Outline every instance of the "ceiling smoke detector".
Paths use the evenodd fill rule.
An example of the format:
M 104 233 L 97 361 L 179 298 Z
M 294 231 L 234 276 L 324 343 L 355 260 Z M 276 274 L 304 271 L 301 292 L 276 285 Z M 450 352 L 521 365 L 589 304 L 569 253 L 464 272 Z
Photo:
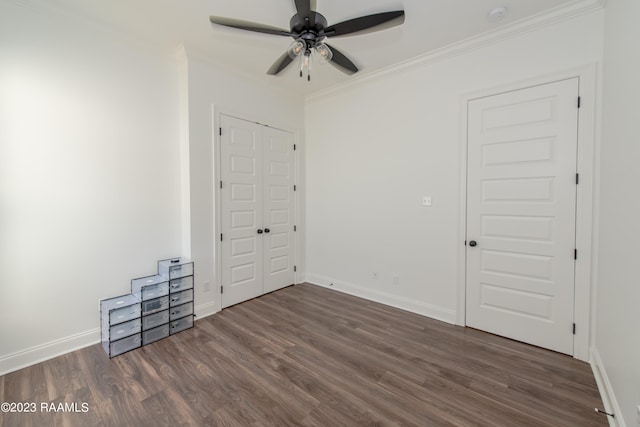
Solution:
M 501 6 L 492 10 L 488 13 L 487 18 L 488 21 L 493 23 L 501 21 L 505 16 L 507 13 L 507 8 L 502 6 Z

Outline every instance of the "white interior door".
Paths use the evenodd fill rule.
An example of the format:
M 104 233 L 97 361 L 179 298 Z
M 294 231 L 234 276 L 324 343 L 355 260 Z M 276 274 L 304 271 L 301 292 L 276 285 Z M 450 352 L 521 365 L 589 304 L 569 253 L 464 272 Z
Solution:
M 473 100 L 468 102 L 467 258 L 466 321 L 469 326 L 567 354 L 573 354 L 574 274 L 577 133 L 578 123 L 578 82 L 576 78 Z
M 293 134 L 273 128 L 263 128 L 263 198 L 264 202 L 263 211 L 264 239 L 263 237 L 264 294 L 294 284 L 294 187 Z
M 222 308 L 227 307 L 295 283 L 294 264 L 294 173 L 293 134 L 221 114 L 220 125 L 222 132 L 220 139 L 220 176 L 222 181 L 220 191 L 221 239 L 221 252 Z
M 220 165 L 223 184 L 220 190 L 221 212 L 221 262 L 222 266 L 221 277 L 223 289 L 222 306 L 226 307 L 262 295 L 262 236 L 256 232 L 262 227 L 262 158 L 261 127 L 253 123 L 222 115 L 220 124 L 223 130 L 220 140 Z

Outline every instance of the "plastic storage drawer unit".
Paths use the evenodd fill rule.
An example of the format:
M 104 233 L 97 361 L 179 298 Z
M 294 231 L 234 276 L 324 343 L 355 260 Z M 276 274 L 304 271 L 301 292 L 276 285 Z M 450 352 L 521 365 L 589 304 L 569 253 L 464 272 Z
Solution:
M 182 331 L 189 328 L 193 327 L 193 316 L 188 316 L 178 320 L 172 321 L 170 324 L 170 334 L 174 334 Z
M 165 338 L 169 336 L 169 325 L 165 324 L 156 328 L 145 331 L 142 334 L 142 340 L 143 346 L 159 340 Z
M 158 312 L 169 308 L 169 296 L 166 296 L 146 301 L 142 301 L 142 315 L 144 316 Z
M 142 329 L 145 331 L 154 328 L 163 324 L 167 324 L 169 321 L 170 315 L 169 317 L 169 312 L 167 310 L 147 316 L 142 317 Z
M 141 308 L 140 301 L 133 295 L 128 295 L 100 300 L 101 318 L 101 341 L 104 349 L 110 357 L 112 357 L 141 346 L 140 331 L 140 322 Z
M 193 290 L 189 289 L 178 293 L 170 294 L 170 306 L 172 307 L 187 303 L 193 301 Z
M 154 275 L 131 280 L 131 284 L 132 294 L 141 300 L 144 301 L 164 296 L 169 294 L 169 282 L 163 277 L 159 275 Z
M 193 266 L 193 262 L 187 259 L 179 257 L 181 258 L 175 258 L 164 260 L 158 261 L 158 274 L 162 276 L 167 279 L 171 280 L 179 278 L 193 275 L 194 270 Z
M 170 281 L 170 293 L 179 292 L 188 289 L 192 289 L 193 287 L 194 280 L 193 276 L 182 277 L 184 278 L 175 279 Z
M 193 314 L 193 304 L 194 303 L 190 302 L 185 304 L 170 308 L 170 322 L 180 318 Z

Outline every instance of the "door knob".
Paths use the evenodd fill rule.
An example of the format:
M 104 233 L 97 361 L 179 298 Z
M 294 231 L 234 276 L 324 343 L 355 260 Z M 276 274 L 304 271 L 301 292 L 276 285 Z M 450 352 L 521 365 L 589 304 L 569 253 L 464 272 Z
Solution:
M 469 243 L 469 246 L 474 247 L 478 244 L 477 243 L 475 240 L 471 240 Z
M 257 232 L 258 234 L 262 234 L 263 232 L 263 230 L 262 229 L 258 229 Z
M 270 229 L 269 228 L 265 228 L 264 231 L 265 233 L 269 233 L 270 231 Z

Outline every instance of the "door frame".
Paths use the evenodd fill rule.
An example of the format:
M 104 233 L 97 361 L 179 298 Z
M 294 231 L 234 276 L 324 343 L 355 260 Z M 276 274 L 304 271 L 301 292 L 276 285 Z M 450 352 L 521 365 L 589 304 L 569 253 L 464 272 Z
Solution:
M 597 237 L 597 215 L 599 164 L 599 147 L 600 111 L 599 90 L 601 86 L 597 63 L 520 81 L 463 94 L 460 100 L 461 119 L 460 128 L 460 198 L 461 209 L 460 214 L 458 264 L 457 313 L 456 324 L 466 327 L 466 247 L 464 243 L 466 239 L 467 209 L 467 169 L 468 121 L 468 103 L 475 99 L 577 77 L 579 82 L 579 92 L 581 102 L 578 119 L 578 136 L 577 169 L 580 179 L 576 195 L 576 245 L 578 252 L 578 257 L 575 263 L 575 290 L 574 321 L 576 325 L 576 332 L 574 336 L 574 358 L 584 361 L 590 361 L 590 346 L 593 341 L 594 327 L 593 322 L 595 287 L 595 280 L 597 276 L 597 254 L 595 245 Z
M 221 154 L 221 138 L 219 131 L 222 115 L 231 117 L 269 127 L 275 128 L 292 134 L 294 143 L 299 147 L 300 138 L 297 131 L 288 130 L 286 126 L 272 125 L 267 120 L 255 118 L 250 114 L 229 109 L 212 104 L 211 108 L 212 122 L 212 148 L 213 181 L 214 221 L 213 234 L 212 238 L 214 243 L 213 253 L 214 277 L 215 282 L 214 289 L 214 309 L 216 313 L 222 310 L 222 295 L 221 291 L 222 281 L 222 268 L 220 232 L 221 228 L 221 211 L 222 207 L 219 183 L 221 179 L 221 170 L 220 166 Z M 293 174 L 298 189 L 294 193 L 294 217 L 298 230 L 295 234 L 293 251 L 294 265 L 300 267 L 300 256 L 299 252 L 301 245 L 300 239 L 302 234 L 300 218 L 301 182 L 299 174 L 299 150 L 295 150 L 293 156 Z M 298 284 L 301 272 L 299 267 L 294 273 L 294 284 Z

